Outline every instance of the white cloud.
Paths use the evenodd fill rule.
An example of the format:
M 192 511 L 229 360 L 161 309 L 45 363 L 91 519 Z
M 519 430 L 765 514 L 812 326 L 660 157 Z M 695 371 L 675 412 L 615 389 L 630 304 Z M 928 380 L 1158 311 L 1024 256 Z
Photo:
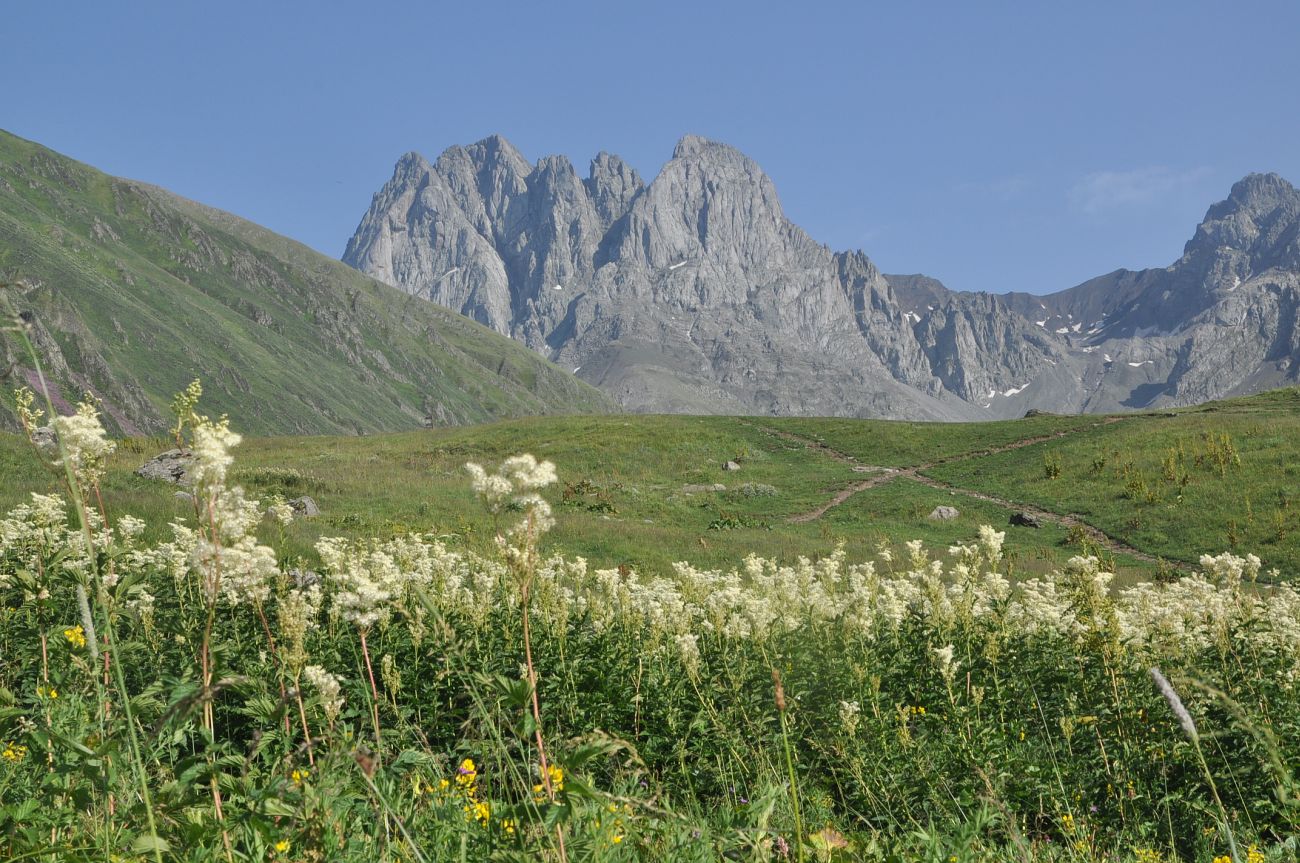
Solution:
M 1210 168 L 1199 167 L 1179 172 L 1164 165 L 1125 171 L 1102 171 L 1089 174 L 1076 183 L 1069 193 L 1071 204 L 1086 213 L 1093 214 L 1112 209 L 1150 204 L 1197 183 L 1210 174 Z

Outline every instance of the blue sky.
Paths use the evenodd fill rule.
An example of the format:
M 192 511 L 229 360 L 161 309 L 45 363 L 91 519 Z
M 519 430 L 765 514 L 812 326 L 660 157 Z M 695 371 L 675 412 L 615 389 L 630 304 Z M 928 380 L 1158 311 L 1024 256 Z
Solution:
M 429 155 L 498 131 L 533 159 L 556 152 L 569 156 L 582 173 L 598 150 L 618 153 L 651 179 L 684 132 L 725 140 L 755 158 L 774 179 L 788 216 L 833 249 L 863 248 L 885 272 L 925 272 L 959 290 L 1051 292 L 1119 267 L 1165 266 L 1175 260 L 1206 209 L 1249 171 L 1275 171 L 1300 184 L 1300 5 L 1292 2 L 888 3 L 606 3 L 226 2 L 55 3 L 9 0 L 3 9 L 7 41 L 0 58 L 0 127 L 117 174 L 143 179 L 249 218 L 336 257 L 400 154 L 413 149 Z

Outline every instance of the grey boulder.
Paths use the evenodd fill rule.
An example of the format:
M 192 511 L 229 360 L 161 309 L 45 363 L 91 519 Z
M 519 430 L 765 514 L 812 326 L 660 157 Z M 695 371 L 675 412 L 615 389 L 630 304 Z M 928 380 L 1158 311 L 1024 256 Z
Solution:
M 159 480 L 174 483 L 187 484 L 191 481 L 187 473 L 194 462 L 193 454 L 189 450 L 173 449 L 162 453 L 147 462 L 135 471 L 136 475 L 146 479 Z

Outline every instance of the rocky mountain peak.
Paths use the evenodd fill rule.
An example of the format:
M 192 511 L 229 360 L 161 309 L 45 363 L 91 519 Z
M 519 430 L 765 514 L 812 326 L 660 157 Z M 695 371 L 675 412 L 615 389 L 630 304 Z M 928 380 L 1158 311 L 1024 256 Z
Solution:
M 589 177 L 584 182 L 602 223 L 607 226 L 626 213 L 633 199 L 645 186 L 638 172 L 619 157 L 602 151 L 590 162 Z
M 1265 215 L 1289 204 L 1293 205 L 1300 200 L 1300 192 L 1286 180 L 1276 173 L 1251 173 L 1233 185 L 1227 200 L 1212 206 L 1206 218 L 1221 218 L 1220 210 L 1243 210 L 1253 215 Z
M 394 176 L 420 176 L 431 171 L 432 167 L 423 155 L 415 151 L 408 151 L 398 161 L 395 166 Z
M 559 361 L 633 410 L 843 415 L 965 419 L 1017 417 L 1026 410 L 1095 411 L 1190 403 L 1294 379 L 1300 364 L 1300 192 L 1276 174 L 1250 174 L 1208 212 L 1181 260 L 1164 269 L 1113 272 L 1052 296 L 956 293 L 925 276 L 884 276 L 862 251 L 833 252 L 786 219 L 773 182 L 751 158 L 727 144 L 687 134 L 649 185 L 615 154 L 599 153 L 583 179 L 561 155 L 531 163 L 500 136 L 445 151 L 432 168 L 414 153 L 404 156 L 392 181 L 375 196 L 344 261 L 414 293 L 467 314 Z
M 680 138 L 674 149 L 672 159 L 688 158 L 696 155 L 711 146 L 717 146 L 713 141 L 697 135 L 688 134 Z
M 740 167 L 753 174 L 765 176 L 761 168 L 743 152 L 731 145 L 694 135 L 686 135 L 681 138 L 674 149 L 672 160 L 668 164 L 680 162 L 688 162 L 697 164 L 704 168 L 728 166 Z
M 577 187 L 581 185 L 574 167 L 568 159 L 561 155 L 554 155 L 541 158 L 538 162 L 528 178 L 530 188 L 541 186 L 551 188 L 561 187 L 566 188 Z
M 1227 199 L 1212 205 L 1185 249 L 1184 260 L 1197 266 L 1199 273 L 1207 269 L 1232 270 L 1231 279 L 1246 279 L 1249 272 L 1260 272 L 1270 267 L 1300 265 L 1300 191 L 1275 173 L 1253 173 L 1234 184 Z M 1223 266 L 1224 259 L 1233 259 L 1232 267 Z

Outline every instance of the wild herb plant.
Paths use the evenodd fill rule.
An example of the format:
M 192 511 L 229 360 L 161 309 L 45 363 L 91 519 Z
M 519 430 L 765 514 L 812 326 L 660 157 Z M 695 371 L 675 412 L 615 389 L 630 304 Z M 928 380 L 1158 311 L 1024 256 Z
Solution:
M 201 416 L 197 386 L 178 399 L 177 439 L 194 453 L 193 513 L 173 523 L 169 540 L 144 544 L 136 519 L 110 523 L 98 501 L 97 466 L 110 446 L 92 401 L 51 422 L 65 488 L 13 509 L 0 523 L 0 856 L 36 860 L 846 860 L 1277 861 L 1294 859 L 1300 806 L 1293 774 L 1300 752 L 1300 590 L 1259 586 L 1260 560 L 1231 553 L 1202 557 L 1200 575 L 1116 590 L 1103 560 L 1080 554 L 1054 574 L 1013 583 L 1005 534 L 990 527 L 947 550 L 883 543 L 874 559 L 851 562 L 844 551 L 785 564 L 751 555 L 731 570 L 677 564 L 669 573 L 600 568 L 544 550 L 556 467 L 523 455 L 493 471 L 467 464 L 468 479 L 495 521 L 496 553 L 478 554 L 435 535 L 401 534 L 367 540 L 321 539 L 314 560 L 288 559 L 257 538 L 254 527 L 293 518 L 287 506 L 250 500 L 233 481 L 237 435 L 225 420 Z M 33 440 L 44 440 L 31 393 L 18 396 Z

